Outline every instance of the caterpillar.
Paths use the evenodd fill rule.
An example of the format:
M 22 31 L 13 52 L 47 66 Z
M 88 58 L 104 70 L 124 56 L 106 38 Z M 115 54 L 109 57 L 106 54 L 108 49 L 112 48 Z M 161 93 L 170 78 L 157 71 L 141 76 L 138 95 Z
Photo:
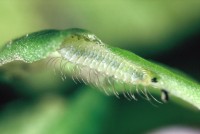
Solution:
M 175 96 L 192 104 L 199 108 L 200 108 L 200 88 L 199 84 L 157 64 L 148 61 L 138 56 L 131 52 L 118 48 L 110 46 L 101 41 L 101 40 L 89 31 L 81 29 L 68 29 L 66 30 L 46 30 L 29 34 L 9 42 L 0 51 L 0 66 L 15 60 L 21 60 L 28 63 L 31 63 L 42 59 L 49 58 L 48 62 L 54 66 L 58 66 L 63 77 L 65 77 L 65 73 L 69 73 L 75 81 L 81 81 L 85 83 L 99 88 L 107 94 L 115 94 L 118 98 L 121 93 L 128 99 L 138 99 L 134 96 L 134 92 L 143 95 L 148 101 L 152 98 L 157 101 L 150 93 L 151 91 L 156 90 L 161 92 L 161 98 L 165 103 L 169 98 L 169 94 Z
M 57 56 L 62 58 L 60 62 L 62 65 L 60 65 L 61 74 L 63 74 L 63 65 L 67 67 L 66 63 L 70 63 L 73 67 L 72 71 L 74 72 L 72 75 L 80 82 L 79 78 L 86 84 L 93 85 L 104 91 L 108 95 L 113 93 L 119 99 L 119 95 L 118 91 L 123 90 L 123 94 L 128 100 L 133 99 L 137 100 L 132 91 L 134 87 L 138 94 L 142 93 L 146 99 L 150 101 L 151 98 L 158 102 L 160 102 L 150 94 L 146 88 L 147 86 L 151 86 L 155 83 L 157 83 L 157 75 L 153 72 L 130 60 L 123 56 L 121 56 L 113 51 L 110 47 L 106 45 L 99 39 L 93 34 L 85 30 L 81 30 L 73 29 L 70 36 L 66 37 L 61 46 L 57 51 L 59 56 Z M 168 101 L 162 97 L 164 102 Z

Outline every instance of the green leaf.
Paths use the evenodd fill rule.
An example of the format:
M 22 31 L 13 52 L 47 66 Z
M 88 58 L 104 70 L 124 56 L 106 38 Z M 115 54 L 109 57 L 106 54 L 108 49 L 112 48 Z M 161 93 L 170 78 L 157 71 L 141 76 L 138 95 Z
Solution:
M 50 30 L 42 31 L 27 35 L 12 41 L 8 43 L 4 46 L 0 52 L 0 65 L 13 61 L 17 60 L 21 60 L 28 63 L 31 63 L 48 57 L 59 58 L 58 66 L 61 71 L 67 71 L 70 75 L 74 75 L 78 77 L 78 79 L 82 79 L 85 83 L 89 83 L 90 85 L 94 85 L 105 90 L 109 90 L 111 87 L 111 92 L 118 96 L 118 92 L 125 94 L 126 93 L 123 88 L 120 88 L 123 84 L 134 87 L 135 86 L 141 86 L 147 94 L 146 88 L 153 93 L 153 90 L 160 91 L 165 91 L 165 97 L 169 94 L 177 97 L 199 108 L 200 108 L 200 85 L 196 82 L 185 76 L 183 76 L 159 65 L 148 61 L 128 51 L 113 47 L 109 46 L 104 43 L 93 34 L 85 30 L 79 29 L 69 29 L 67 30 Z M 63 69 L 62 61 L 64 61 L 69 70 Z M 132 91 L 135 92 L 136 88 L 131 88 Z M 146 93 L 146 97 L 148 97 Z

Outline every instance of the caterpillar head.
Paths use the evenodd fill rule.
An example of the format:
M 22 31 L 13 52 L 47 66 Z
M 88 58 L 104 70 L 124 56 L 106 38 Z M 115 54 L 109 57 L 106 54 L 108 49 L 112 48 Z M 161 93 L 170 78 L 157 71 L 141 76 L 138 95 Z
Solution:
M 142 73 L 143 71 L 143 75 L 141 79 L 142 84 L 146 85 L 147 86 L 151 86 L 156 87 L 157 84 L 159 80 L 158 76 L 152 72 L 147 70 L 143 70 Z

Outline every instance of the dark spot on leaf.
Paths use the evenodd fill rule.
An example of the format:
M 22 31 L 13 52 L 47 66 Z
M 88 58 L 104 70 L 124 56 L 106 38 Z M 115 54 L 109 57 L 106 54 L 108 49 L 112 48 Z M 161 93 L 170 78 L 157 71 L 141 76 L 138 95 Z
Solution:
M 163 89 L 161 91 L 161 100 L 166 103 L 167 102 L 169 101 L 169 96 L 167 91 Z

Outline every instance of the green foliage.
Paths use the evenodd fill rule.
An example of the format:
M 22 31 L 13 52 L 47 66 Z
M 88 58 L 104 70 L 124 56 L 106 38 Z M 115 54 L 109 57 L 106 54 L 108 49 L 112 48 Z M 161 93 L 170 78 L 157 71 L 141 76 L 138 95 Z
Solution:
M 94 36 L 90 37 L 90 36 L 86 30 L 76 29 L 69 29 L 64 31 L 54 30 L 49 30 L 37 32 L 32 34 L 28 34 L 20 38 L 14 40 L 8 43 L 4 46 L 0 52 L 0 65 L 11 62 L 11 61 L 20 60 L 29 63 L 35 62 L 51 56 L 59 50 L 64 43 L 68 42 L 69 38 L 68 37 L 74 34 L 78 35 L 76 42 L 81 44 L 85 42 L 78 40 L 79 36 L 87 40 L 92 44 L 99 40 Z M 158 83 L 154 84 L 150 84 L 148 88 L 149 92 L 154 87 L 159 90 L 165 89 L 172 95 L 177 97 L 195 106 L 200 109 L 200 86 L 198 82 L 194 82 L 185 76 L 184 77 L 169 70 L 161 66 L 151 62 L 147 61 L 136 55 L 130 52 L 117 48 L 108 46 L 112 52 L 119 56 L 123 57 L 131 61 L 138 66 L 156 74 L 157 80 L 158 78 Z

